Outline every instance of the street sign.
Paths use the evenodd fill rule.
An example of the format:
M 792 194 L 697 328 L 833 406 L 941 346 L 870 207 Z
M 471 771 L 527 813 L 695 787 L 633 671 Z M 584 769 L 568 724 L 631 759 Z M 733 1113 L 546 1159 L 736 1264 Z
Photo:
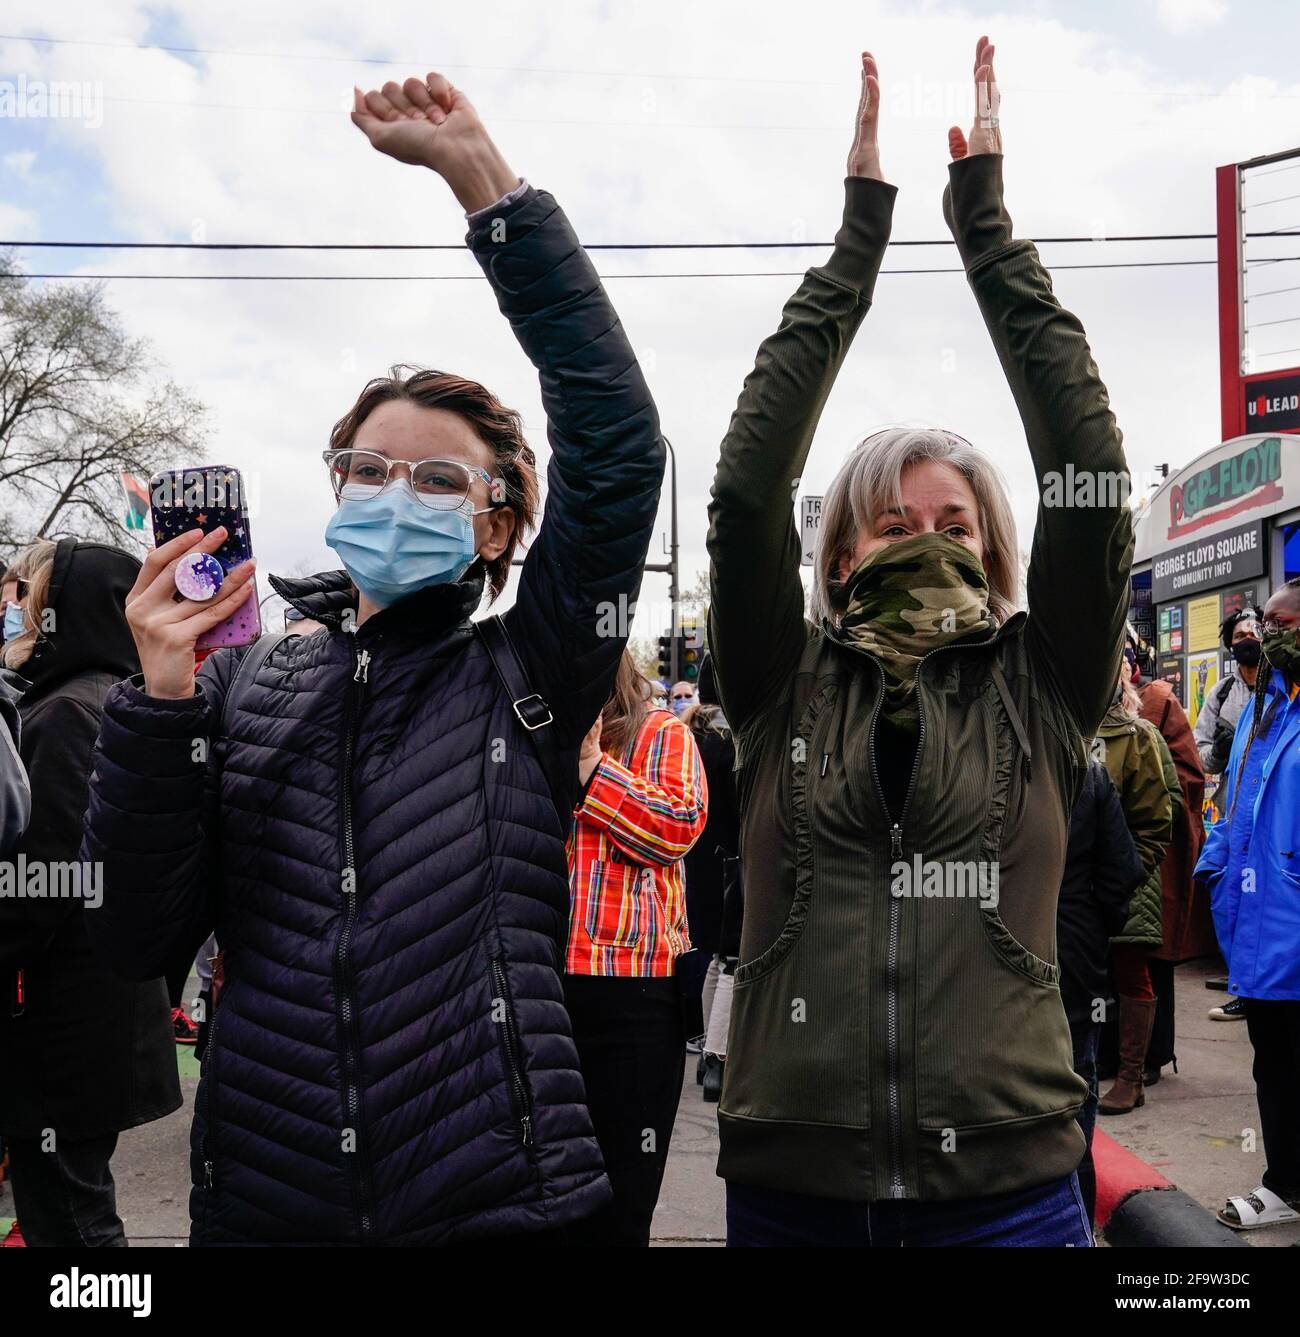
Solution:
M 812 566 L 816 541 L 820 525 L 822 500 L 821 495 L 811 496 L 805 495 L 801 500 L 800 514 L 801 512 L 800 528 L 802 547 L 802 566 Z

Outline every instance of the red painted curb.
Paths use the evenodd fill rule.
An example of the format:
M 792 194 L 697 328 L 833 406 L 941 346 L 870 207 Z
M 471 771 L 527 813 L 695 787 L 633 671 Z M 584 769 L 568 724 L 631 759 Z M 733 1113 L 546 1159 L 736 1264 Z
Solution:
M 1095 1223 L 1098 1228 L 1104 1228 L 1115 1210 L 1136 1191 L 1155 1189 L 1170 1189 L 1175 1186 L 1161 1174 L 1099 1129 L 1094 1129 L 1092 1152 L 1096 1176 L 1096 1204 Z

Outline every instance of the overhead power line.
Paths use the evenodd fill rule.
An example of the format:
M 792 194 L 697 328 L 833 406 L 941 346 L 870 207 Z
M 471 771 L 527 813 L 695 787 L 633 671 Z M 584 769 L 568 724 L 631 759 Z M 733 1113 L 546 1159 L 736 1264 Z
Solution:
M 0 247 L 126 250 L 269 251 L 429 251 L 466 252 L 465 243 L 419 244 L 377 243 L 159 242 L 43 240 L 0 240 Z M 583 245 L 587 251 L 619 250 L 628 251 L 757 249 L 829 249 L 833 241 L 780 241 L 776 242 L 661 242 L 593 243 Z M 1031 238 L 1037 245 L 1129 243 L 1163 241 L 1215 240 L 1215 233 L 1174 233 L 1170 234 L 1129 234 L 1103 238 L 1076 236 Z M 930 247 L 955 245 L 952 238 L 918 240 L 892 240 L 890 247 Z
M 204 275 L 129 273 L 47 273 L 14 274 L 8 277 L 30 279 L 115 280 L 275 282 L 464 282 L 486 281 L 482 274 L 452 275 L 405 274 L 399 275 L 268 274 Z M 601 281 L 716 278 L 801 277 L 804 271 L 689 271 L 685 272 L 636 274 L 628 273 L 600 274 Z M 1217 265 L 1216 259 L 1196 260 L 1114 262 L 1047 266 L 1050 271 L 1129 269 L 1210 266 Z M 881 275 L 962 274 L 966 272 L 963 267 L 925 267 L 919 268 L 881 270 Z M 1299 256 L 1280 259 L 1297 260 Z
M 795 79 L 770 76 L 725 75 L 715 72 L 669 72 L 662 70 L 600 70 L 587 68 L 482 64 L 399 58 L 217 48 L 154 43 L 44 37 L 27 34 L 0 34 L 0 41 L 21 41 L 50 46 L 69 46 L 119 50 L 154 51 L 168 54 L 372 66 L 385 68 L 459 70 L 569 78 L 636 79 L 773 86 L 844 88 L 857 80 Z M 1197 89 L 1108 89 L 1106 95 L 1153 99 L 1178 98 L 1206 100 L 1240 98 L 1243 94 Z M 1074 96 L 1073 90 L 1056 87 L 1003 86 L 1003 91 L 1015 94 Z M 1296 100 L 1300 94 L 1254 93 L 1256 100 Z

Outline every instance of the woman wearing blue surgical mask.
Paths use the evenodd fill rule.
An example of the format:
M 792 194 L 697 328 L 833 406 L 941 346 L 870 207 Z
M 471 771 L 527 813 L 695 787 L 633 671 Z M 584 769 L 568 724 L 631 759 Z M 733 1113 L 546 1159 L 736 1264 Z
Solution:
M 444 1244 L 524 1237 L 551 1244 L 610 1200 L 560 985 L 570 895 L 564 844 L 577 792 L 596 766 L 579 751 L 608 694 L 625 645 L 602 612 L 637 597 L 666 459 L 654 406 L 618 317 L 557 202 L 510 172 L 464 95 L 433 74 L 358 96 L 352 120 L 381 153 L 442 174 L 469 217 L 469 243 L 525 353 L 539 370 L 552 450 L 546 514 L 497 637 L 476 634 L 470 616 L 507 584 L 512 557 L 538 506 L 536 468 L 518 416 L 478 383 L 446 372 L 397 370 L 369 384 L 333 430 L 318 476 L 335 506 L 324 532 L 343 569 L 270 584 L 319 630 L 249 653 L 216 651 L 194 676 L 194 641 L 249 597 L 248 570 L 233 571 L 209 605 L 178 598 L 173 572 L 184 553 L 214 550 L 224 535 L 181 535 L 149 556 L 127 604 L 144 674 L 109 694 L 93 782 L 84 853 L 104 865 L 105 901 L 93 927 L 99 948 L 120 971 L 144 977 L 216 934 L 224 959 L 192 1129 L 192 1242 L 202 1244 Z

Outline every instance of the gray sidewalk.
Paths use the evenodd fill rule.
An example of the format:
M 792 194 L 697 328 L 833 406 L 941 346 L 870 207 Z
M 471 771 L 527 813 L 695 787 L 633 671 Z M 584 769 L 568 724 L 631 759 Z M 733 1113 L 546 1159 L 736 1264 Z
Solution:
M 1216 1210 L 1230 1194 L 1246 1194 L 1258 1184 L 1263 1162 L 1262 1146 L 1251 1151 L 1245 1135 L 1259 1127 L 1251 1074 L 1251 1051 L 1244 1023 L 1210 1022 L 1206 1010 L 1226 997 L 1204 989 L 1207 967 L 1192 965 L 1179 968 L 1177 1029 L 1180 1075 L 1167 1068 L 1164 1079 L 1148 1093 L 1146 1107 L 1129 1115 L 1099 1120 L 1101 1128 L 1207 1207 Z M 188 1234 L 188 1130 L 197 1072 L 190 1050 L 178 1050 L 186 1108 L 164 1120 L 122 1135 L 114 1162 L 120 1209 L 134 1245 L 183 1245 Z M 716 1177 L 716 1106 L 703 1104 L 694 1080 L 695 1056 L 688 1059 L 682 1101 L 653 1232 L 654 1243 L 665 1246 L 719 1246 L 725 1237 L 725 1199 L 722 1181 Z M 1247 1238 L 1253 1246 L 1285 1246 L 1300 1238 L 1300 1223 L 1251 1233 Z M 0 1186 L 0 1219 L 12 1213 L 11 1198 Z

